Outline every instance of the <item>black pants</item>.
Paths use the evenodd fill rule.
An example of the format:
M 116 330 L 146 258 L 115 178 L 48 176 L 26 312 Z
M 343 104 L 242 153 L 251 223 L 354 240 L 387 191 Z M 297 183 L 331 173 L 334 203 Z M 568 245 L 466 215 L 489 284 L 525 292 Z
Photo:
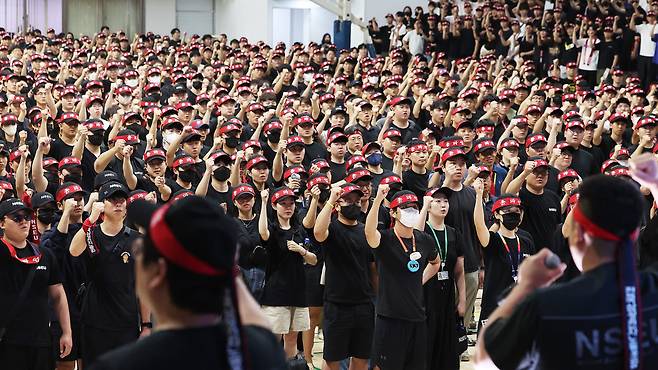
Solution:
M 417 322 L 413 322 L 409 321 L 377 316 L 375 326 L 372 360 L 373 364 L 379 366 L 380 370 L 425 370 L 427 363 L 427 325 L 425 321 Z
M 652 60 L 652 57 L 638 56 L 637 66 L 639 77 L 641 81 L 642 87 L 643 89 L 647 90 L 650 84 L 654 81 L 655 75 L 655 67 Z
M 5 343 L 0 343 L 0 366 L 2 369 L 31 370 L 53 370 L 55 367 L 50 347 L 39 347 L 16 345 Z
M 82 348 L 82 358 L 83 362 L 86 367 L 90 365 L 102 355 L 123 345 L 131 343 L 137 340 L 139 336 L 138 328 L 132 329 L 127 329 L 109 330 L 92 327 L 87 325 L 83 325 L 82 336 L 83 343 Z

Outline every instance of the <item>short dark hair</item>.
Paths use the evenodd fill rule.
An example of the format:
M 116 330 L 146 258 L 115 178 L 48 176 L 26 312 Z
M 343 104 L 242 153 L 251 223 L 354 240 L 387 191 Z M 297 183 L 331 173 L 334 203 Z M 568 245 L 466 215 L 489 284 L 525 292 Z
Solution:
M 180 33 L 180 29 L 176 27 L 177 28 L 173 28 L 170 32 L 171 36 L 172 35 L 177 32 Z

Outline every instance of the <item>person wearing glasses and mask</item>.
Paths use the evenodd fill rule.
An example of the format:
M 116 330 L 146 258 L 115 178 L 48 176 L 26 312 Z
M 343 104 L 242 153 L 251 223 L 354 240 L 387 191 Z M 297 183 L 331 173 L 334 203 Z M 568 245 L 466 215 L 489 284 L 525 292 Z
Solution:
M 63 333 L 58 344 L 60 357 L 66 357 L 72 348 L 72 338 L 67 299 L 61 280 L 61 274 L 56 259 L 49 250 L 40 248 L 27 240 L 33 212 L 23 202 L 15 198 L 10 198 L 0 203 L 0 228 L 3 233 L 0 248 L 0 363 L 3 369 L 21 369 L 50 370 L 54 368 L 51 346 L 51 337 L 49 327 L 49 300 Z

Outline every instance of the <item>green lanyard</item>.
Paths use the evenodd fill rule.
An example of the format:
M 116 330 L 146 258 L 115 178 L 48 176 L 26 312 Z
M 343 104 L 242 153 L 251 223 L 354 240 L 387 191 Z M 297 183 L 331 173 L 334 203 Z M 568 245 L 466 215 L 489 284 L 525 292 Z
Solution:
M 441 266 L 439 271 L 443 271 L 445 266 L 447 253 L 448 241 L 447 235 L 448 233 L 447 228 L 444 229 L 444 242 L 443 249 L 442 251 L 441 245 L 438 240 L 438 238 L 433 227 L 429 221 L 426 222 L 430 228 L 434 237 L 436 243 L 438 247 L 438 250 L 441 261 Z

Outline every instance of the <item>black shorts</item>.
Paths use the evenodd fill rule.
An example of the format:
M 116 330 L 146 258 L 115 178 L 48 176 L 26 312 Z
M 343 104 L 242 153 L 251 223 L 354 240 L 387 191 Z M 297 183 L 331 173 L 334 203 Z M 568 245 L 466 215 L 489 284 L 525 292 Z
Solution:
M 324 286 L 320 284 L 321 275 L 322 271 L 322 265 L 318 263 L 318 266 L 305 266 L 306 294 L 307 301 L 308 307 L 322 307 L 324 302 Z
M 342 360 L 347 358 L 354 357 L 361 359 L 368 359 L 370 355 L 374 330 L 374 305 L 371 303 L 352 305 L 337 304 L 329 302 L 324 302 L 324 319 L 323 323 L 324 343 L 323 356 L 324 360 L 333 362 Z
M 92 327 L 83 324 L 82 333 L 82 358 L 86 368 L 102 355 L 123 345 L 131 343 L 137 340 L 139 336 L 139 332 L 137 329 L 109 330 Z
M 79 321 L 71 321 L 72 337 L 72 348 L 70 354 L 64 358 L 60 358 L 59 351 L 59 342 L 62 332 L 59 322 L 51 322 L 50 329 L 51 334 L 52 350 L 54 361 L 74 361 L 81 358 L 81 345 L 82 341 L 81 332 L 81 326 Z
M 372 364 L 379 366 L 380 370 L 425 370 L 427 361 L 427 327 L 425 321 L 418 322 L 414 322 L 377 316 L 375 325 L 374 340 L 372 358 Z
M 55 368 L 55 364 L 52 356 L 50 347 L 39 347 L 16 345 L 0 342 L 0 367 L 3 369 L 19 369 L 42 370 L 51 370 Z

